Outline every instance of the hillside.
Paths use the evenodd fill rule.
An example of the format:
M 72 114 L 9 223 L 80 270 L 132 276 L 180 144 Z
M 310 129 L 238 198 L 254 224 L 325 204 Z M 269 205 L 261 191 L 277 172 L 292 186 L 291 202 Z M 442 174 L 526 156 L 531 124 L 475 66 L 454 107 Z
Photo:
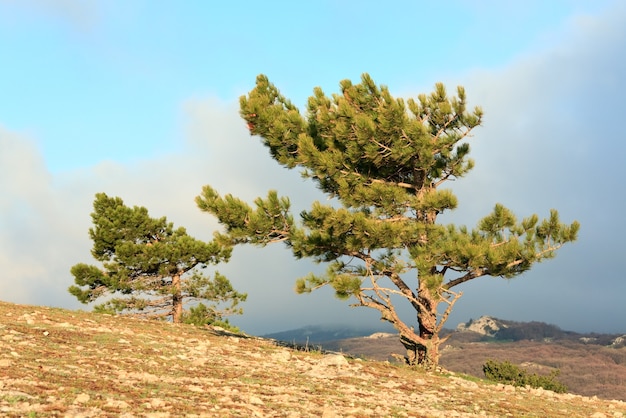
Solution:
M 494 416 L 575 417 L 579 416 L 610 417 L 626 417 L 626 403 L 530 389 L 522 389 L 470 380 L 451 373 L 427 373 L 383 362 L 348 359 L 340 355 L 295 351 L 269 340 L 226 333 L 220 330 L 42 307 L 16 305 L 0 302 L 0 415 L 12 417 L 36 417 L 59 416 L 78 417 L 123 416 L 159 417 L 198 416 L 279 416 L 283 417 L 384 416 L 440 417 Z
M 624 336 L 605 334 L 582 334 L 562 330 L 553 325 L 537 322 L 523 323 L 488 317 L 484 317 L 460 325 L 455 332 L 447 331 L 452 334 L 442 350 L 441 365 L 450 371 L 483 377 L 482 366 L 489 359 L 508 361 L 521 366 L 533 373 L 548 374 L 557 367 L 560 371 L 559 381 L 563 382 L 572 393 L 609 399 L 618 399 L 626 401 L 626 349 Z M 322 342 L 324 348 L 345 352 L 352 355 L 379 360 L 391 359 L 393 354 L 403 354 L 403 348 L 395 334 L 375 334 L 370 337 L 352 338 Z

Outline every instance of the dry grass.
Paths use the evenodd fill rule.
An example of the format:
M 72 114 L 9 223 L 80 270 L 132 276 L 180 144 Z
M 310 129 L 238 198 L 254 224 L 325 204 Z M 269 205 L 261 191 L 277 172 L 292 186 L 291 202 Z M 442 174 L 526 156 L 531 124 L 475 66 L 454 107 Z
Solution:
M 474 375 L 482 375 L 482 366 L 488 358 L 501 361 L 508 360 L 538 374 L 547 374 L 554 369 L 560 369 L 558 380 L 564 383 L 571 392 L 587 396 L 596 396 L 606 399 L 618 399 L 626 401 L 626 363 L 622 357 L 626 352 L 626 348 L 614 348 L 570 342 L 554 343 L 521 341 L 512 343 L 480 343 L 456 344 L 449 347 L 444 351 L 442 363 L 446 368 Z
M 0 415 L 12 417 L 72 416 L 77 417 L 115 416 L 161 417 L 194 416 L 293 416 L 385 416 L 440 417 L 477 415 L 528 417 L 626 416 L 626 404 L 576 396 L 486 384 L 449 374 L 427 373 L 383 362 L 346 359 L 342 356 L 290 350 L 267 340 L 230 335 L 202 328 L 42 307 L 0 303 Z
M 482 367 L 488 359 L 511 362 L 521 366 L 533 373 L 548 374 L 557 367 L 560 371 L 558 380 L 564 383 L 572 393 L 588 396 L 596 396 L 607 400 L 615 399 L 626 401 L 626 347 L 616 348 L 567 340 L 556 340 L 552 342 L 525 341 L 509 342 L 477 342 L 478 334 L 473 337 L 467 333 L 454 334 L 442 350 L 441 365 L 449 370 L 479 377 L 484 377 Z M 391 358 L 390 353 L 402 354 L 404 349 L 396 336 L 377 339 L 356 338 L 330 342 L 325 347 L 359 356 L 380 360 Z

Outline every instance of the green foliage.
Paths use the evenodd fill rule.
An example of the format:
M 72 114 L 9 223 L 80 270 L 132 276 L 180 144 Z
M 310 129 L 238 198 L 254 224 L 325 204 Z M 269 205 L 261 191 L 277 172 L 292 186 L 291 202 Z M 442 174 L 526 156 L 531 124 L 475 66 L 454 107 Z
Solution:
M 259 137 L 277 163 L 289 169 L 296 168 L 330 198 L 328 203 L 313 202 L 309 209 L 301 212 L 298 223 L 291 214 L 289 200 L 273 191 L 249 204 L 229 194 L 222 196 L 210 186 L 205 186 L 196 201 L 200 209 L 216 216 L 226 230 L 216 237 L 220 243 L 232 245 L 246 243 L 262 246 L 275 242 L 283 242 L 297 258 L 308 258 L 330 264 L 325 274 L 305 276 L 296 282 L 296 291 L 306 293 L 324 286 L 332 286 L 337 297 L 355 300 L 354 305 L 378 309 L 382 319 L 391 322 L 400 333 L 403 344 L 415 353 L 407 357 L 435 365 L 437 360 L 423 353 L 431 349 L 436 358 L 437 336 L 460 294 L 452 290 L 457 286 L 482 276 L 514 277 L 528 270 L 535 263 L 552 257 L 561 246 L 576 239 L 579 226 L 577 222 L 568 225 L 560 222 L 555 210 L 543 221 L 535 214 L 519 222 L 510 210 L 499 204 L 474 228 L 436 223 L 438 215 L 457 207 L 457 197 L 443 184 L 464 176 L 474 167 L 467 140 L 482 121 L 482 110 L 478 107 L 469 111 L 464 88 L 458 87 L 452 97 L 442 84 L 436 84 L 432 93 L 419 95 L 416 100 L 393 98 L 386 86 L 377 86 L 368 74 L 363 74 L 359 85 L 347 80 L 340 81 L 340 93 L 328 96 L 319 88 L 315 88 L 303 115 L 264 75 L 257 76 L 256 85 L 247 95 L 240 98 L 240 113 L 253 135 Z M 404 297 L 417 312 L 418 327 L 406 326 L 395 308 L 393 298 Z M 442 315 L 437 306 L 442 302 L 448 304 Z
M 309 99 L 307 117 L 303 118 L 291 102 L 284 98 L 264 75 L 259 76 L 254 90 L 240 100 L 242 117 L 248 122 L 252 134 L 260 136 L 276 161 L 289 168 L 301 167 L 305 176 L 313 179 L 324 192 L 338 196 L 343 204 L 355 207 L 376 205 L 388 212 L 406 213 L 405 201 L 422 189 L 426 189 L 445 179 L 464 176 L 472 167 L 474 163 L 466 158 L 469 151 L 468 143 L 460 143 L 470 131 L 481 123 L 482 110 L 477 108 L 472 112 L 466 112 L 465 92 L 461 87 L 457 91 L 457 97 L 449 98 L 443 85 L 438 83 L 434 94 L 420 96 L 418 102 L 392 98 L 387 87 L 378 88 L 368 74 L 364 74 L 361 84 L 354 85 L 349 79 L 341 82 L 341 94 L 328 97 L 318 87 Z M 383 186 L 378 190 L 372 190 L 373 182 Z
M 189 307 L 191 308 L 183 314 L 182 322 L 188 324 L 199 326 L 203 326 L 208 325 L 221 327 L 229 331 L 237 333 L 242 332 L 239 328 L 229 323 L 228 319 L 223 319 L 223 314 L 210 307 L 209 307 L 202 303 L 197 304 L 199 305 Z
M 521 387 L 528 386 L 535 388 L 541 388 L 559 393 L 563 393 L 567 391 L 567 387 L 556 379 L 560 373 L 558 369 L 553 371 L 548 375 L 529 374 L 527 371 L 507 361 L 499 362 L 492 360 L 488 360 L 483 366 L 483 371 L 487 379 L 497 382 Z
M 201 274 L 200 270 L 222 261 L 228 261 L 232 248 L 216 241 L 206 243 L 189 236 L 183 227 L 176 228 L 164 218 L 151 218 L 144 207 L 126 207 L 120 197 L 111 198 L 100 192 L 94 199 L 94 211 L 91 215 L 94 226 L 88 230 L 93 243 L 92 254 L 95 259 L 102 263 L 102 267 L 79 263 L 70 268 L 76 283 L 68 289 L 80 302 L 88 304 L 106 296 L 107 300 L 94 308 L 97 312 L 112 313 L 127 312 L 177 320 L 177 307 L 181 308 L 184 299 L 209 300 L 215 302 L 215 312 L 222 312 L 217 316 L 242 313 L 237 303 L 245 301 L 247 295 L 236 292 L 226 278 L 217 272 L 213 278 Z M 221 310 L 217 310 L 217 305 L 227 305 Z

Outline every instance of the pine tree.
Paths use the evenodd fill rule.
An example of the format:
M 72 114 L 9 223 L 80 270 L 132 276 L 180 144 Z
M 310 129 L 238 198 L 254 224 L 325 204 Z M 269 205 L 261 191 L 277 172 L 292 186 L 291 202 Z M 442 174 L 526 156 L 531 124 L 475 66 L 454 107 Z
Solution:
M 196 200 L 201 210 L 214 214 L 226 228 L 218 237 L 222 242 L 232 244 L 250 243 L 261 246 L 274 242 L 284 242 L 297 258 L 308 258 L 329 264 L 325 275 L 311 275 L 297 280 L 297 292 L 304 293 L 329 285 L 339 298 L 353 298 L 355 305 L 379 310 L 382 319 L 395 327 L 407 352 L 407 363 L 432 368 L 438 364 L 440 344 L 445 340 L 438 335 L 461 293 L 455 289 L 464 283 L 482 276 L 515 277 L 528 270 L 535 263 L 554 256 L 557 248 L 576 239 L 579 223 L 561 224 L 556 210 L 551 210 L 549 218 L 540 221 L 537 215 L 518 221 L 512 212 L 500 204 L 474 228 L 436 223 L 437 215 L 457 208 L 457 199 L 450 190 L 441 187 L 448 181 L 463 177 L 473 166 L 467 141 L 473 130 L 481 124 L 483 112 L 480 108 L 467 111 L 465 91 L 460 86 L 455 97 L 449 97 L 444 86 L 438 83 L 431 94 L 407 100 L 393 98 L 385 86 L 379 87 L 366 73 L 358 85 L 345 80 L 340 83 L 341 93 L 328 98 L 320 88 L 315 89 L 305 116 L 263 75 L 258 76 L 255 89 L 240 99 L 240 113 L 247 123 L 252 135 L 260 137 L 274 159 L 287 168 L 301 168 L 303 177 L 313 181 L 332 200 L 328 205 L 315 201 L 309 210 L 301 212 L 298 224 L 291 215 L 289 199 L 271 190 L 266 198 L 258 198 L 252 206 L 229 194 L 223 197 L 209 185 Z M 416 328 L 402 320 L 396 309 L 398 298 L 405 298 L 416 311 Z
M 95 311 L 111 313 L 124 312 L 182 322 L 185 301 L 206 300 L 215 302 L 208 307 L 212 319 L 219 321 L 224 315 L 241 314 L 241 309 L 236 306 L 245 300 L 247 295 L 235 291 L 229 281 L 217 272 L 213 278 L 203 275 L 201 270 L 211 264 L 228 261 L 233 248 L 214 242 L 205 243 L 189 236 L 183 227 L 176 228 L 164 218 L 151 218 L 144 207 L 126 207 L 120 197 L 109 197 L 103 193 L 97 193 L 94 202 L 94 211 L 91 215 L 94 227 L 88 231 L 93 243 L 92 256 L 102 263 L 102 268 L 82 263 L 75 265 L 70 269 L 76 283 L 68 289 L 81 303 L 89 303 L 106 296 L 106 302 L 95 307 Z

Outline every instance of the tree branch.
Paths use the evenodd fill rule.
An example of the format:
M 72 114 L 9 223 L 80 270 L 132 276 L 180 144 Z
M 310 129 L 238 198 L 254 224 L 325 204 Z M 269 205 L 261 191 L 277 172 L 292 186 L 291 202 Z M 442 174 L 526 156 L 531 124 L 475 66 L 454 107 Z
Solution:
M 391 185 L 395 185 L 403 188 L 417 190 L 415 186 L 411 184 L 402 182 L 396 182 L 379 179 L 374 179 L 370 178 L 367 180 L 373 183 L 386 184 Z M 355 175 L 362 178 L 364 177 L 363 175 L 357 172 L 350 171 L 344 170 L 340 170 L 340 174 L 341 173 L 345 175 Z
M 487 272 L 483 269 L 479 270 L 474 270 L 467 273 L 465 275 L 458 278 L 450 281 L 443 286 L 445 290 L 449 291 L 449 289 L 460 284 L 481 276 Z
M 407 298 L 418 313 L 425 311 L 424 305 L 418 301 L 417 297 L 410 288 L 400 277 L 400 276 L 393 272 L 384 272 L 384 273 L 400 291 L 402 296 Z
M 463 292 L 456 293 L 451 291 L 447 289 L 441 289 L 440 292 L 441 301 L 442 300 L 449 305 L 441 316 L 441 318 L 435 329 L 437 334 L 442 330 L 443 326 L 446 322 L 451 312 L 454 305 L 463 294 Z M 449 298 L 445 297 L 441 294 L 443 292 L 447 293 L 453 296 L 451 300 Z M 447 337 L 445 339 L 441 339 L 443 343 Z
M 392 305 L 388 306 L 374 299 L 370 296 L 360 293 L 357 297 L 359 300 L 360 305 L 351 305 L 354 306 L 360 306 L 372 308 L 378 310 L 381 314 L 381 319 L 391 323 L 398 332 L 400 333 L 401 341 L 410 345 L 421 344 L 425 344 L 426 340 L 419 336 L 400 319 Z

